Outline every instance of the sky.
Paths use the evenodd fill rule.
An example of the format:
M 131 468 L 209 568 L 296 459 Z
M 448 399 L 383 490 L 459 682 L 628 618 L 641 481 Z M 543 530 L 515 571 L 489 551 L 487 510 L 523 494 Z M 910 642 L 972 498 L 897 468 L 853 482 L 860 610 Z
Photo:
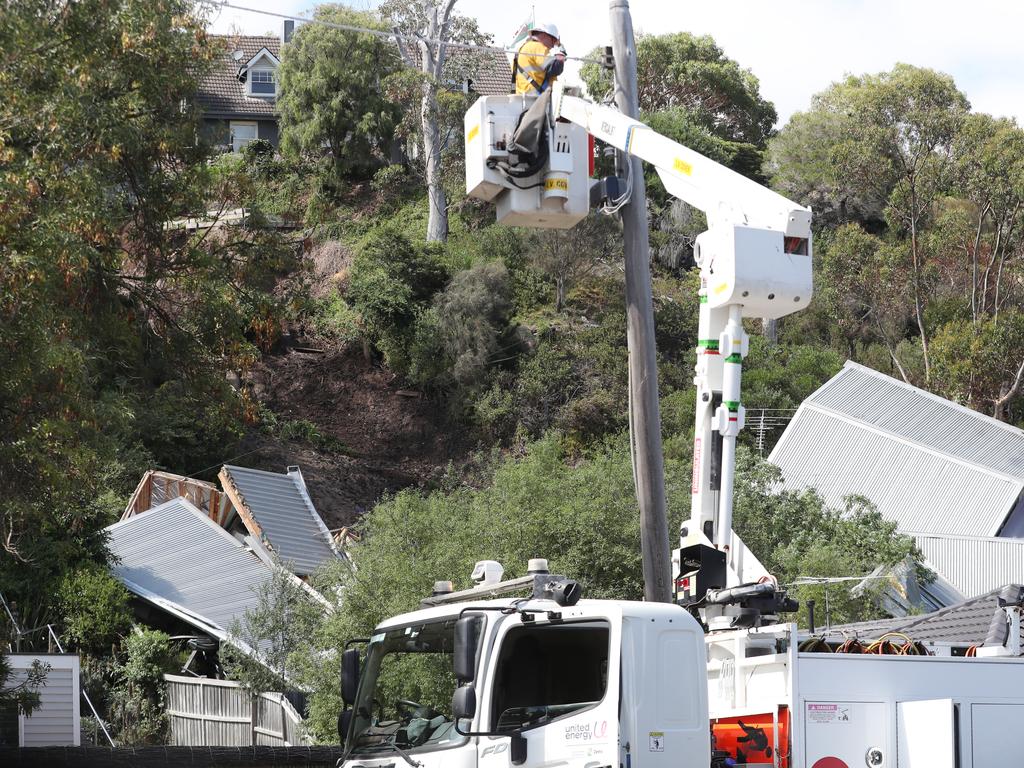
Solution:
M 711 35 L 727 55 L 760 79 L 762 96 L 774 102 L 782 126 L 794 112 L 807 109 L 812 96 L 846 74 L 876 73 L 890 69 L 897 61 L 932 68 L 951 74 L 976 111 L 1015 118 L 1024 125 L 1024 2 L 1018 0 L 827 0 L 633 0 L 630 4 L 635 32 L 655 34 L 679 31 Z M 517 27 L 536 9 L 536 21 L 556 24 L 569 55 L 584 56 L 593 48 L 611 43 L 606 0 L 553 0 L 548 4 L 506 0 L 459 0 L 456 10 L 474 18 L 502 47 L 509 44 Z M 280 30 L 281 19 L 222 8 L 210 27 L 213 31 L 258 34 Z M 316 4 L 307 0 L 229 0 L 234 4 L 285 14 L 307 15 Z M 353 0 L 347 4 L 365 9 L 377 5 L 373 0 Z M 576 67 L 569 67 L 566 78 L 573 79 Z

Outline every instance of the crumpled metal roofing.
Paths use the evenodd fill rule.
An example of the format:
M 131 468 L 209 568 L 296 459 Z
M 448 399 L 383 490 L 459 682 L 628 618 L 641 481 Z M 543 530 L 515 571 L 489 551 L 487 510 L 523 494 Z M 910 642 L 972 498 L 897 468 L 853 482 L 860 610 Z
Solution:
M 1024 540 L 1005 538 L 936 535 L 911 532 L 927 563 L 935 570 L 940 573 L 964 595 L 976 595 L 999 588 L 1008 583 L 1024 583 Z
M 227 640 L 235 620 L 242 621 L 246 610 L 255 610 L 259 603 L 258 590 L 273 578 L 273 570 L 245 546 L 184 498 L 177 498 L 109 526 L 109 548 L 113 558 L 112 573 L 129 591 L 220 640 Z
M 782 469 L 786 488 L 814 487 L 830 505 L 839 505 L 847 494 L 860 494 L 870 499 L 887 519 L 897 522 L 903 531 L 972 536 L 995 536 L 1024 488 L 1024 432 L 850 361 L 844 368 L 803 403 L 768 459 Z
M 247 509 L 262 530 L 262 539 L 287 567 L 300 576 L 308 575 L 325 562 L 340 557 L 334 548 L 328 529 L 313 506 L 300 472 L 296 469 L 283 474 L 234 466 L 225 465 L 221 476 L 223 481 L 229 481 L 234 485 Z

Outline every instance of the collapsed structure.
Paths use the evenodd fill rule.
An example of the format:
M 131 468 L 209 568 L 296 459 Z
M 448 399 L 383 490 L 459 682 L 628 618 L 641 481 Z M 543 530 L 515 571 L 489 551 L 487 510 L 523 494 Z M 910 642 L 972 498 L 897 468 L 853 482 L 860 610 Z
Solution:
M 307 583 L 314 571 L 333 562 L 349 562 L 314 507 L 299 467 L 289 467 L 284 474 L 227 465 L 219 472 L 220 487 L 208 482 L 159 471 L 146 472 L 119 521 L 106 529 L 113 561 L 112 573 L 133 594 L 135 611 L 143 622 L 186 640 L 194 652 L 190 662 L 200 674 L 219 675 L 216 650 L 224 642 L 261 662 L 266 643 L 239 635 L 237 628 L 260 607 L 261 594 L 270 589 L 275 578 L 287 579 L 327 610 L 332 606 Z
M 931 609 L 951 605 L 1012 583 L 1024 583 L 1024 431 L 858 364 L 848 361 L 840 372 L 811 395 L 800 407 L 768 459 L 782 470 L 786 489 L 814 488 L 830 506 L 839 507 L 848 495 L 867 497 L 885 518 L 897 524 L 900 532 L 912 536 L 938 578 L 931 584 L 918 584 L 917 608 Z M 898 612 L 899 604 L 888 606 Z

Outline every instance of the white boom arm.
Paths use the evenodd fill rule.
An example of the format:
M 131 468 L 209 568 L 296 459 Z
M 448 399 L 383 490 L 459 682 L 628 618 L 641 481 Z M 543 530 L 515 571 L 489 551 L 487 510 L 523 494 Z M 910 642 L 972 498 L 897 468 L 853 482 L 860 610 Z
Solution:
M 675 197 L 704 212 L 711 229 L 719 224 L 735 224 L 778 231 L 788 236 L 806 239 L 810 237 L 811 211 L 804 207 L 681 144 L 655 132 L 647 126 L 613 108 L 596 104 L 585 99 L 568 95 L 556 82 L 553 105 L 555 115 L 583 127 L 593 136 L 622 151 L 640 158 L 655 167 L 667 191 Z
M 586 129 L 590 134 L 625 153 L 641 158 L 655 167 L 667 192 L 706 213 L 709 229 L 696 238 L 695 259 L 701 270 L 699 340 L 695 382 L 697 389 L 691 520 L 681 533 L 681 545 L 708 540 L 727 553 L 731 583 L 740 582 L 738 553 L 731 551 L 733 484 L 736 438 L 745 421 L 740 397 L 742 361 L 750 343 L 742 325 L 742 317 L 778 318 L 806 307 L 812 297 L 810 210 L 662 135 L 617 110 L 566 94 L 558 85 L 553 95 L 553 114 Z

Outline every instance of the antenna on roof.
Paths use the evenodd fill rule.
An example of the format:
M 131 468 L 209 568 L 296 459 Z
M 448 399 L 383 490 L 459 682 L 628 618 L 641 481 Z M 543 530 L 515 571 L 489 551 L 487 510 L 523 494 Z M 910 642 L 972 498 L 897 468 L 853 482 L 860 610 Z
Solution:
M 233 51 L 231 55 L 234 61 L 238 62 L 242 60 L 244 53 L 241 49 Z

